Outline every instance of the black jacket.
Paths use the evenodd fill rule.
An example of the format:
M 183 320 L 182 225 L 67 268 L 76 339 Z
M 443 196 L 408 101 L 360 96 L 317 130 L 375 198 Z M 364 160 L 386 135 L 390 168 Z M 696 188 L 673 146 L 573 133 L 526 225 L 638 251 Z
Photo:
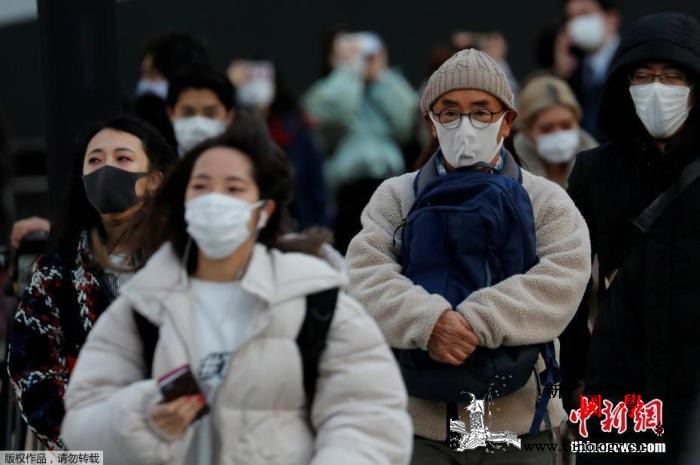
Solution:
M 593 76 L 588 76 L 586 70 L 586 54 L 574 49 L 574 53 L 580 63 L 571 76 L 567 81 L 581 106 L 582 112 L 581 126 L 597 140 L 602 141 L 608 140 L 600 130 L 598 118 L 602 96 L 604 90 L 605 82 L 594 80 Z M 607 69 L 606 74 L 610 71 Z
M 675 463 L 691 413 L 690 407 L 700 394 L 700 181 L 695 183 L 684 192 L 655 224 L 646 236 L 638 236 L 630 222 L 674 182 L 685 165 L 700 155 L 700 113 L 696 104 L 682 131 L 670 141 L 663 152 L 655 147 L 637 116 L 629 94 L 627 77 L 636 64 L 657 60 L 675 63 L 695 79 L 700 78 L 700 27 L 695 19 L 679 14 L 661 14 L 643 18 L 624 37 L 613 64 L 601 106 L 601 126 L 612 142 L 579 155 L 569 181 L 569 193 L 585 218 L 590 230 L 593 253 L 598 255 L 603 276 L 613 279 L 610 287 L 602 293 L 598 316 L 591 341 L 585 378 L 586 392 L 621 401 L 625 394 L 641 394 L 645 402 L 657 397 L 664 402 L 663 423 L 669 457 L 656 457 L 652 463 Z M 576 318 L 579 323 L 585 322 L 585 318 Z

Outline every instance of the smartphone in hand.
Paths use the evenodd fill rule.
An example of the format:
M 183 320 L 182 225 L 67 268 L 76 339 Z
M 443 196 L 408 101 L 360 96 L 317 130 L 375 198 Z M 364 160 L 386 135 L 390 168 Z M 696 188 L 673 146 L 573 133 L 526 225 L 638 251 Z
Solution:
M 188 364 L 186 364 L 175 369 L 158 378 L 157 382 L 163 396 L 165 402 L 169 402 L 183 396 L 187 396 L 203 394 L 201 389 Z M 210 411 L 208 404 L 205 404 L 198 413 L 194 421 L 199 419 Z

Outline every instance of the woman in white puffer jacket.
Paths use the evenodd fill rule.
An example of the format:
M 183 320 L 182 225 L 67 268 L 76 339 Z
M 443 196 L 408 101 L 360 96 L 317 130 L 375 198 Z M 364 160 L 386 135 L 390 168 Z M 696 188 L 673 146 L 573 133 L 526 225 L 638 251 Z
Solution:
M 105 464 L 222 464 L 349 465 L 406 464 L 411 454 L 412 428 L 406 409 L 407 398 L 400 373 L 378 327 L 358 303 L 341 290 L 320 360 L 312 405 L 306 404 L 302 358 L 296 339 L 305 317 L 307 295 L 343 286 L 343 275 L 312 255 L 284 253 L 272 247 L 279 236 L 282 210 L 289 196 L 290 174 L 286 160 L 276 156 L 266 135 L 256 125 L 242 125 L 192 150 L 166 181 L 154 205 L 151 244 L 164 244 L 100 319 L 83 347 L 65 396 L 66 412 L 61 432 L 69 449 L 104 450 Z M 183 365 L 189 365 L 205 396 L 185 396 L 164 404 L 156 379 Z M 135 312 L 160 329 L 148 379 Z M 193 420 L 205 401 L 212 411 L 198 420 Z

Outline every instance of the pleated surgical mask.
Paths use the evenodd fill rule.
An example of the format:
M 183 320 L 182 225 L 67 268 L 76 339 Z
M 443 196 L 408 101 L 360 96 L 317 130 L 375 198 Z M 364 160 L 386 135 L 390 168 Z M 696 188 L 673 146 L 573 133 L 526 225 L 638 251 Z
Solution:
M 569 129 L 541 135 L 536 138 L 536 146 L 537 152 L 545 161 L 556 164 L 569 162 L 573 159 L 580 142 L 580 134 L 578 129 Z
M 676 133 L 687 119 L 689 114 L 689 102 L 690 88 L 686 86 L 670 85 L 655 82 L 648 84 L 630 86 L 629 90 L 638 116 L 651 136 L 657 139 L 669 138 Z
M 173 127 L 180 154 L 182 155 L 189 150 L 204 140 L 218 136 L 226 130 L 226 121 L 200 116 L 194 116 L 183 118 L 175 118 L 173 122 Z
M 590 52 L 595 50 L 601 46 L 605 39 L 606 28 L 605 19 L 602 14 L 589 14 L 578 16 L 570 20 L 567 24 L 566 28 L 567 34 L 573 44 L 585 51 Z
M 227 258 L 252 236 L 248 228 L 254 210 L 263 206 L 265 201 L 251 203 L 236 197 L 217 193 L 210 193 L 193 198 L 185 203 L 185 220 L 187 224 L 187 231 L 202 252 L 211 259 L 216 260 Z M 266 226 L 268 214 L 262 210 L 255 233 Z

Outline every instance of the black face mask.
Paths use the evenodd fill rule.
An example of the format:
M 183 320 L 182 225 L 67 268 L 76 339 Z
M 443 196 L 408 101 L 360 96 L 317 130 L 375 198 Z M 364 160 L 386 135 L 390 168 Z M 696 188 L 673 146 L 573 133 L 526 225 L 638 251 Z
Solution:
M 135 190 L 135 184 L 139 179 L 148 175 L 146 172 L 130 172 L 110 165 L 106 165 L 90 174 L 82 176 L 88 200 L 101 214 L 120 213 L 125 211 L 137 203 L 138 199 Z

